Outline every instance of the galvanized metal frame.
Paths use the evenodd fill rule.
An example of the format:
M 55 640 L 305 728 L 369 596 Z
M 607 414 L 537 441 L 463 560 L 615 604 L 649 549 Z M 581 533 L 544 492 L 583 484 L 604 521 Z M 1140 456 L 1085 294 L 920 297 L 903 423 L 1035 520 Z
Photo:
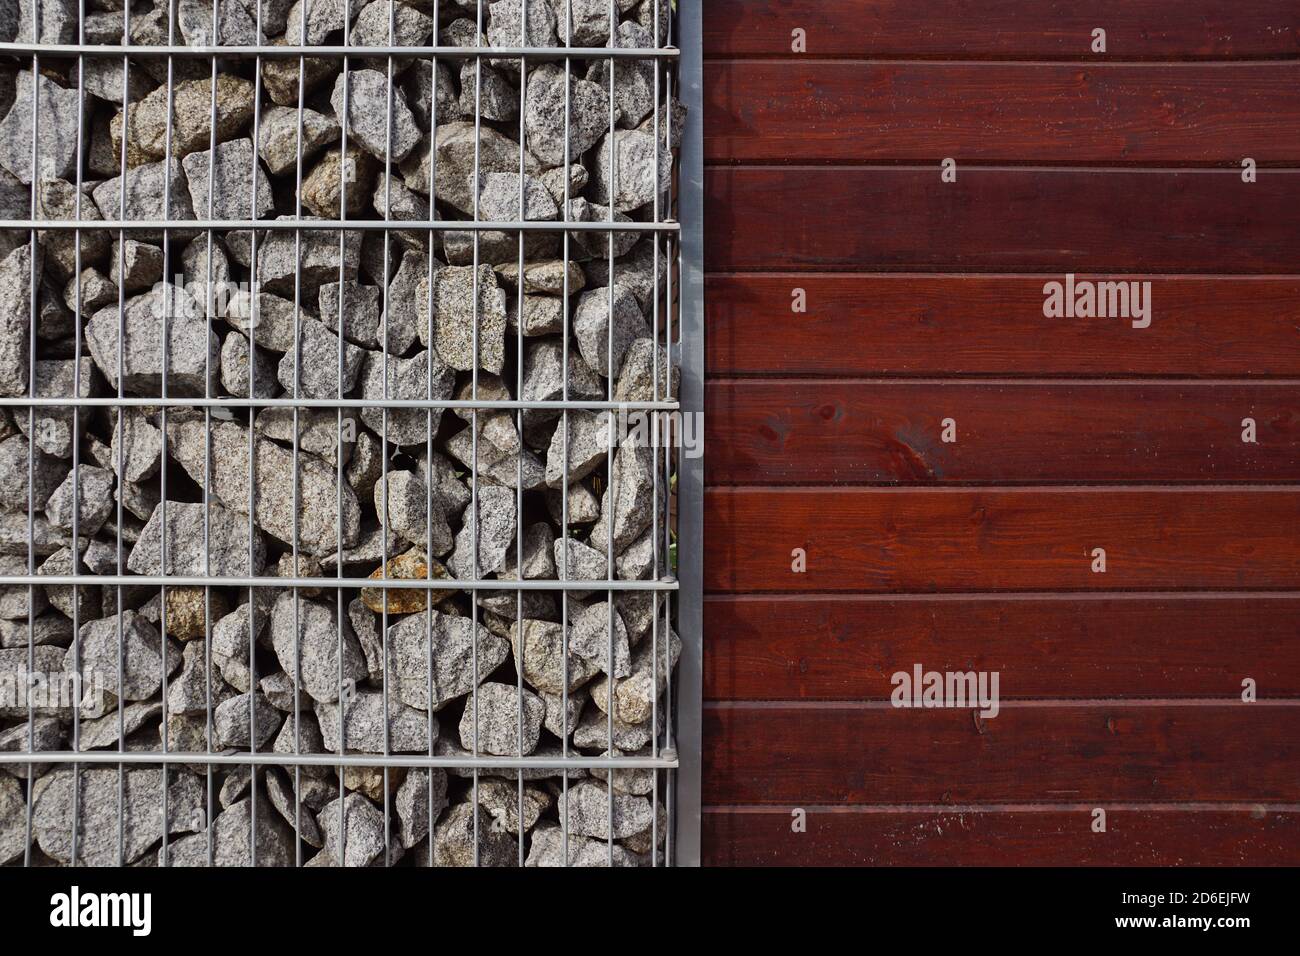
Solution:
M 167 395 L 169 343 L 166 323 L 163 324 L 161 393 L 158 397 L 127 396 L 124 392 L 121 325 L 118 336 L 118 377 L 115 397 L 86 397 L 80 395 L 81 299 L 75 304 L 76 344 L 73 398 L 49 398 L 36 395 L 37 255 L 32 256 L 30 396 L 0 399 L 0 407 L 28 410 L 29 469 L 33 469 L 36 408 L 71 408 L 75 434 L 82 409 L 109 408 L 116 412 L 116 430 L 120 438 L 125 409 L 145 406 L 159 407 L 165 436 L 169 408 L 200 408 L 210 436 L 214 409 L 246 409 L 249 414 L 249 548 L 251 557 L 255 528 L 251 498 L 256 491 L 253 410 L 274 407 L 293 408 L 294 522 L 292 553 L 295 571 L 299 567 L 297 457 L 299 448 L 299 409 L 335 409 L 341 448 L 344 409 L 381 408 L 385 437 L 390 409 L 468 409 L 474 446 L 470 503 L 465 519 L 471 523 L 473 573 L 470 579 L 436 579 L 438 587 L 473 592 L 503 589 L 501 579 L 479 579 L 477 530 L 478 496 L 478 412 L 511 410 L 522 435 L 522 412 L 535 409 L 559 410 L 566 439 L 570 411 L 619 409 L 678 412 L 701 421 L 703 411 L 702 163 L 700 14 L 699 3 L 682 3 L 683 10 L 668 6 L 668 45 L 660 46 L 659 7 L 655 5 L 655 47 L 647 50 L 615 46 L 616 0 L 609 0 L 610 44 L 605 47 L 450 47 L 437 45 L 438 0 L 433 0 L 434 44 L 425 47 L 350 46 L 349 35 L 351 17 L 345 17 L 343 47 L 306 45 L 306 17 L 298 46 L 185 46 L 176 44 L 175 0 L 169 3 L 168 36 L 165 45 L 143 47 L 130 44 L 95 46 L 84 42 L 86 0 L 79 0 L 78 43 L 0 43 L 0 53 L 28 58 L 34 76 L 43 56 L 76 61 L 79 99 L 84 102 L 84 64 L 87 58 L 121 58 L 124 113 L 130 113 L 127 93 L 131 59 L 140 57 L 166 58 L 167 107 L 163 218 L 158 220 L 83 220 L 82 169 L 77 166 L 73 220 L 38 220 L 36 195 L 40 119 L 39 87 L 33 83 L 33 173 L 30 219 L 0 220 L 0 228 L 28 232 L 33 253 L 37 246 L 37 231 L 72 231 L 76 238 L 76 274 L 81 275 L 81 232 L 85 228 L 117 234 L 119 272 L 124 272 L 124 239 L 141 231 L 163 232 L 164 280 L 171 280 L 169 231 L 175 227 L 207 236 L 207 324 L 210 335 L 214 318 L 212 241 L 216 230 L 250 230 L 254 286 L 257 284 L 257 240 L 260 233 L 293 230 L 297 249 L 303 232 L 338 232 L 340 252 L 339 281 L 344 281 L 344 249 L 348 233 L 383 230 L 385 241 L 391 231 L 424 231 L 429 237 L 430 276 L 433 268 L 433 237 L 441 230 L 473 233 L 473 316 L 474 355 L 478 354 L 478 289 L 479 237 L 487 231 L 519 233 L 518 342 L 523 343 L 524 235 L 534 232 L 560 232 L 567 261 L 571 233 L 606 233 L 609 238 L 609 285 L 615 280 L 614 234 L 628 231 L 650 235 L 654 242 L 654 331 L 659 344 L 660 238 L 664 247 L 664 343 L 670 368 L 674 365 L 672 351 L 676 339 L 681 380 L 680 400 L 659 399 L 658 349 L 654 350 L 653 402 L 614 402 L 614 369 L 610 368 L 607 398 L 599 401 L 569 401 L 567 373 L 562 401 L 503 401 L 478 399 L 478 364 L 472 369 L 471 399 L 389 399 L 387 396 L 388 345 L 383 343 L 384 397 L 382 399 L 348 399 L 343 396 L 343 294 L 338 318 L 338 397 L 324 399 L 299 396 L 301 276 L 294 278 L 295 387 L 290 398 L 260 399 L 254 396 L 254 363 L 250 358 L 247 400 L 204 396 L 184 399 Z M 502 222 L 483 221 L 478 215 L 478 189 L 475 190 L 473 222 L 432 220 L 436 150 L 430 147 L 430 221 L 347 219 L 346 177 L 341 178 L 340 220 L 302 220 L 301 186 L 303 182 L 302 123 L 305 61 L 308 56 L 342 59 L 345 107 L 341 119 L 343 160 L 347 149 L 349 61 L 354 58 L 386 59 L 388 80 L 387 134 L 391 146 L 395 58 L 431 59 L 435 89 L 439 57 L 475 62 L 475 134 L 481 127 L 481 70 L 483 57 L 520 60 L 520 171 L 524 171 L 524 99 L 528 66 L 534 62 L 563 62 L 566 76 L 565 116 L 569 117 L 569 83 L 573 60 L 607 60 L 610 74 L 610 131 L 614 132 L 614 87 L 617 63 L 651 60 L 655 65 L 654 129 L 657 140 L 667 143 L 672 133 L 673 74 L 662 67 L 678 67 L 679 99 L 688 111 L 678 163 L 679 178 L 675 217 L 672 182 L 666 184 L 668 208 L 661 209 L 660 189 L 656 189 L 653 222 L 615 222 L 612 201 L 607 222 L 568 222 L 568 183 L 562 221 L 525 221 L 525 197 L 520 177 L 519 220 Z M 28 697 L 28 749 L 9 755 L 10 762 L 28 764 L 27 847 L 24 862 L 31 863 L 33 769 L 37 764 L 81 764 L 119 767 L 119 855 L 124 839 L 124 769 L 132 764 L 207 764 L 208 858 L 212 862 L 213 766 L 263 766 L 293 767 L 295 800 L 303 766 L 338 767 L 340 832 L 346 836 L 342 785 L 345 767 L 467 768 L 473 771 L 475 836 L 479 832 L 478 771 L 487 769 L 517 768 L 521 812 L 525 769 L 650 769 L 665 771 L 669 830 L 663 862 L 698 866 L 700 840 L 700 707 L 702 665 L 701 581 L 703 460 L 665 447 L 661 473 L 655 448 L 655 569 L 651 580 L 618 580 L 614 573 L 613 520 L 608 522 L 607 580 L 581 580 L 579 590 L 604 591 L 610 610 L 607 670 L 613 663 L 613 594 L 624 591 L 648 591 L 654 595 L 652 665 L 657 686 L 660 599 L 664 607 L 663 627 L 672 624 L 672 594 L 678 594 L 677 633 L 682 641 L 675 688 L 673 673 L 666 674 L 666 727 L 658 727 L 658 708 L 652 708 L 651 754 L 643 757 L 572 756 L 566 731 L 560 757 L 491 756 L 478 753 L 478 649 L 474 650 L 474 688 L 468 705 L 474 709 L 474 753 L 468 757 L 435 756 L 431 737 L 427 755 L 393 754 L 386 742 L 383 754 L 347 754 L 342 706 L 339 726 L 339 753 L 301 754 L 294 710 L 295 754 L 257 751 L 256 708 L 249 707 L 250 748 L 243 752 L 213 752 L 211 683 L 207 708 L 209 746 L 206 753 L 170 750 L 165 732 L 161 752 L 126 752 L 122 700 L 118 698 L 118 750 L 79 751 L 80 711 L 74 709 L 72 751 L 35 751 L 33 702 Z M 249 219 L 220 219 L 213 216 L 215 170 L 210 169 L 206 217 L 175 221 L 169 217 L 170 165 L 172 161 L 172 93 L 174 88 L 174 59 L 202 59 L 210 62 L 213 83 L 209 150 L 216 148 L 216 91 L 217 59 L 251 59 L 256 61 L 252 142 L 260 142 L 261 58 L 297 59 L 299 64 L 297 215 L 293 220 L 256 219 L 258 162 L 255 150 Z M 117 574 L 85 574 L 79 549 L 74 546 L 72 575 L 36 575 L 32 491 L 29 489 L 27 574 L 0 575 L 0 584 L 27 586 L 29 630 L 34 620 L 32 596 L 35 586 L 68 585 L 74 589 L 72 643 L 79 673 L 79 586 L 116 587 L 120 613 L 123 586 L 154 586 L 159 588 L 162 648 L 166 657 L 166 587 L 202 586 L 208 599 L 211 586 L 247 588 L 251 608 L 258 588 L 297 589 L 321 586 L 328 578 L 167 574 L 167 534 L 162 534 L 161 575 L 124 575 L 122 500 L 116 502 Z M 344 588 L 431 589 L 434 580 L 347 578 L 340 560 L 330 588 L 336 591 L 336 608 L 341 628 Z M 673 531 L 665 508 L 663 533 L 659 533 L 659 480 L 666 495 L 675 476 L 678 507 L 676 575 L 669 566 Z M 563 591 L 575 583 L 568 580 L 568 548 L 557 580 L 516 579 L 511 587 L 520 603 L 524 591 Z M 122 130 L 119 209 L 126 214 L 127 135 Z M 380 631 L 383 642 L 385 715 L 392 687 L 387 679 L 387 599 Z M 565 664 L 563 723 L 567 726 L 567 600 L 561 600 Z M 568 369 L 569 303 L 568 273 L 564 278 L 564 367 Z M 204 568 L 211 570 L 207 526 L 210 482 L 204 484 Z M 522 481 L 517 482 L 516 554 L 522 556 Z M 342 456 L 338 455 L 337 540 L 342 543 Z M 73 438 L 73 502 L 78 501 L 80 439 Z M 72 860 L 77 861 L 79 787 L 74 786 Z M 205 599 L 207 670 L 211 672 L 211 602 Z M 251 613 L 249 634 L 249 687 L 257 688 Z M 568 494 L 561 494 L 561 541 L 568 538 Z M 121 615 L 118 615 L 118 679 L 122 679 L 124 649 Z M 163 442 L 162 519 L 166 525 L 166 441 Z M 652 833 L 658 833 L 658 773 L 653 793 Z M 609 862 L 613 862 L 613 787 L 609 802 Z M 252 775 L 252 834 L 256 832 L 257 775 Z M 613 359 L 613 296 L 609 296 L 609 357 Z M 84 156 L 84 110 L 78 122 L 78 157 Z M 521 43 L 527 43 L 527 4 L 521 4 Z M 394 0 L 388 0 L 390 40 L 395 36 Z M 388 566 L 387 520 L 380 522 L 384 532 L 382 564 Z M 478 33 L 482 35 L 485 0 L 477 0 Z M 520 716 L 523 708 L 523 662 L 518 662 Z M 212 31 L 217 36 L 219 13 L 217 0 L 212 0 Z M 78 540 L 79 507 L 73 507 L 72 541 Z M 123 31 L 129 37 L 131 23 L 129 4 L 123 12 Z M 33 6 L 32 37 L 39 36 L 38 5 Z M 475 140 L 475 182 L 477 183 L 481 135 Z M 384 182 L 387 184 L 392 167 L 391 150 L 384 162 Z M 613 703 L 607 709 L 609 740 L 613 740 Z M 431 93 L 431 123 L 437 127 L 436 95 Z M 33 670 L 34 639 L 28 638 L 28 667 Z M 168 838 L 164 827 L 161 862 L 167 863 Z M 119 288 L 118 308 L 120 316 L 126 301 L 125 287 Z M 387 777 L 383 786 L 386 826 L 389 798 Z M 163 667 L 161 698 L 167 700 L 167 675 Z M 566 864 L 568 846 L 567 820 L 562 821 Z M 652 836 L 651 862 L 656 864 L 658 840 Z M 477 623 L 478 601 L 471 601 L 471 620 Z M 294 698 L 300 693 L 301 677 L 294 673 Z M 609 459 L 610 484 L 616 481 L 612 453 Z M 250 839 L 250 855 L 256 865 L 256 841 Z M 260 348 L 249 334 L 250 357 Z M 256 25 L 260 35 L 262 8 L 257 4 Z M 387 280 L 381 289 L 385 308 L 388 296 Z M 167 785 L 161 788 L 165 820 Z M 519 834 L 520 863 L 523 862 L 523 833 Z M 429 674 L 432 681 L 432 645 L 429 646 Z M 565 441 L 565 487 L 569 471 Z M 386 276 L 389 247 L 383 249 Z M 211 474 L 211 441 L 206 469 Z M 122 480 L 122 462 L 117 463 L 117 477 Z M 567 792 L 568 774 L 560 776 Z M 381 456 L 385 477 L 387 456 Z M 475 840 L 475 862 L 478 861 L 478 841 Z M 301 866 L 301 841 L 296 841 Z M 674 270 L 679 284 L 674 293 Z
M 681 403 L 683 415 L 692 416 L 699 429 L 698 455 L 680 457 L 677 488 L 678 542 L 678 633 L 683 645 L 677 672 L 677 771 L 676 865 L 701 865 L 703 623 L 702 619 L 704 446 L 703 441 L 705 324 L 704 301 L 702 0 L 683 0 L 677 15 L 678 43 L 681 53 L 678 96 L 687 114 L 678 161 L 680 245 Z

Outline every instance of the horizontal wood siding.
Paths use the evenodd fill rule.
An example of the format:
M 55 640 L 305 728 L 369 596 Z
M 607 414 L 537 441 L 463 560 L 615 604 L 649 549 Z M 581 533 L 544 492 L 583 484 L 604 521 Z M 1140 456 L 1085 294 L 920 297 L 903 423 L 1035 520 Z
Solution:
M 1117 319 L 1073 318 L 1046 319 L 1042 314 L 1044 284 L 1062 276 L 782 272 L 749 274 L 711 273 L 706 301 L 709 329 L 707 368 L 712 375 L 833 376 L 906 375 L 939 377 L 1000 376 L 1300 377 L 1300 280 L 1292 275 L 1273 276 L 1080 274 L 1078 278 L 1099 282 L 1149 281 L 1158 312 L 1146 330 Z M 791 313 L 792 293 L 802 289 L 807 312 Z
M 718 865 L 1177 865 L 1300 864 L 1300 211 L 1300 3 L 1295 0 L 1045 0 L 713 0 L 705 16 L 706 368 L 704 851 Z M 998 674 L 999 710 L 893 707 L 898 672 Z M 1050 283 L 1150 283 L 1148 316 L 1056 314 L 1044 304 Z M 1095 28 L 1106 29 L 1106 53 L 1091 51 Z M 1107 810 L 1106 833 L 1091 831 L 1096 808 Z
M 958 59 L 1084 59 L 1096 62 L 1090 51 L 1092 30 L 1105 26 L 1110 50 L 1117 58 L 1169 60 L 1292 57 L 1300 53 L 1300 30 L 1293 0 L 990 0 L 973 4 L 967 0 L 710 0 L 704 23 L 705 56 L 727 58 L 761 55 L 790 56 L 792 29 L 805 30 L 809 55 Z

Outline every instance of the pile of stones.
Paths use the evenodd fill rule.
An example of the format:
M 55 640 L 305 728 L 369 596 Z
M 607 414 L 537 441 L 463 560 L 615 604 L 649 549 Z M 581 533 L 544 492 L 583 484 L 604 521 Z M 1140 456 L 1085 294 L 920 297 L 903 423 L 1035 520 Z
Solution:
M 37 220 L 35 229 L 0 232 L 0 397 L 127 398 L 132 404 L 0 406 L 0 575 L 126 575 L 124 585 L 0 585 L 0 863 L 73 863 L 93 865 L 294 865 L 517 865 L 628 865 L 663 860 L 664 777 L 648 769 L 436 768 L 159 762 L 29 766 L 16 754 L 30 750 L 545 757 L 648 756 L 665 720 L 666 685 L 681 648 L 661 596 L 650 590 L 512 590 L 521 579 L 654 581 L 670 574 L 666 529 L 671 468 L 663 451 L 640 439 L 611 442 L 610 418 L 596 410 L 440 408 L 440 400 L 649 402 L 675 397 L 678 381 L 666 347 L 668 242 L 652 231 L 511 231 L 418 228 L 436 221 L 631 223 L 664 220 L 683 114 L 651 59 L 559 60 L 355 57 L 224 58 L 132 56 L 69 58 L 48 53 L 0 64 L 0 219 Z M 521 0 L 410 0 L 220 0 L 217 45 L 343 45 L 371 46 L 604 47 L 612 40 L 608 0 L 527 0 L 527 42 L 521 42 Z M 58 43 L 122 44 L 122 4 L 91 0 L 83 25 L 72 0 L 13 0 L 0 11 L 0 39 L 28 42 Z M 133 4 L 130 44 L 214 45 L 210 2 Z M 670 0 L 617 0 L 612 43 L 630 49 L 667 44 Z M 214 229 L 202 222 L 300 219 L 402 221 L 404 229 Z M 265 578 L 258 586 L 132 585 L 130 576 Z M 176 222 L 163 229 L 40 229 L 39 220 Z M 501 581 L 500 590 L 438 587 L 440 579 Z M 364 405 L 365 400 L 420 400 L 421 406 Z M 333 587 L 335 576 L 376 586 Z M 385 588 L 381 579 L 430 584 Z

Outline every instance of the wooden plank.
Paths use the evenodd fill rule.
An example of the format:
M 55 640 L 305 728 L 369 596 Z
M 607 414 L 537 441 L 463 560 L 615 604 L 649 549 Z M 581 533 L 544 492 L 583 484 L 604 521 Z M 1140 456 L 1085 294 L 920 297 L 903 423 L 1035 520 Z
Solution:
M 1107 55 L 1122 60 L 1291 56 L 1300 53 L 1300 17 L 1293 0 L 1088 0 L 1077 2 L 1026 0 L 984 0 L 974 8 L 965 0 L 929 0 L 924 4 L 897 0 L 711 0 L 704 22 L 704 49 L 707 56 L 791 55 L 792 29 L 805 30 L 808 55 L 845 56 L 960 58 L 992 57 L 1097 59 L 1091 51 L 1093 29 L 1100 27 L 1107 31 Z
M 1236 172 L 964 167 L 954 183 L 942 183 L 938 167 L 709 167 L 705 173 L 706 269 L 712 271 L 816 270 L 821 271 L 999 271 L 1292 274 L 1300 261 L 1300 173 L 1262 171 L 1257 182 L 1247 185 Z
M 704 589 L 711 591 L 856 591 L 1115 590 L 1294 589 L 1300 586 L 1300 551 L 1295 546 L 1295 529 L 1300 526 L 1300 490 L 1248 491 L 1120 488 L 934 490 L 877 488 L 807 489 L 712 488 L 705 491 Z M 796 547 L 806 550 L 807 572 L 792 573 L 792 552 Z M 1106 549 L 1106 573 L 1093 573 L 1095 548 Z
M 863 383 L 848 381 L 716 381 L 706 395 L 707 482 L 711 484 L 888 484 L 1176 482 L 1291 482 L 1300 479 L 1300 386 L 1287 385 Z M 1243 441 L 1243 421 L 1254 420 L 1255 443 Z
M 784 274 L 714 274 L 707 277 L 708 369 L 711 374 L 850 375 L 1061 375 L 1296 376 L 1300 370 L 1300 278 L 1280 277 L 1081 275 L 1079 281 L 1151 281 L 1152 323 L 1140 330 L 1121 319 L 1073 318 L 1046 319 L 1043 315 L 1045 276 L 1037 275 Z M 793 313 L 794 289 L 803 289 L 806 312 Z
M 897 709 L 887 705 L 767 705 L 705 706 L 703 727 L 705 803 L 775 805 L 894 803 L 956 804 L 1042 802 L 1294 801 L 1297 794 L 1296 761 L 1300 759 L 1300 706 L 1253 704 L 1135 706 L 1122 702 L 1100 702 L 1096 707 L 1077 704 L 1004 705 L 995 719 L 979 720 L 971 709 Z
M 711 596 L 704 602 L 705 698 L 741 700 L 887 700 L 894 688 L 890 677 L 921 662 L 927 671 L 1000 671 L 1003 698 L 1216 697 L 1239 699 L 1244 677 L 1254 678 L 1260 699 L 1300 697 L 1300 596 L 1254 594 L 1246 597 L 1162 596 L 1099 598 L 874 599 L 824 595 L 769 597 Z
M 1300 863 L 1300 809 L 1191 809 L 1176 805 L 1158 808 L 1107 808 L 1105 833 L 1092 832 L 1092 807 L 1064 811 L 1047 807 L 1004 810 L 965 810 L 846 808 L 833 811 L 808 810 L 806 832 L 791 832 L 791 813 L 783 808 L 706 808 L 702 819 L 706 866 L 849 866 L 853 865 L 1062 866 L 1294 866 Z
M 769 61 L 709 62 L 704 70 L 706 161 L 722 163 L 877 162 L 939 162 L 947 156 L 962 162 L 1002 163 L 1211 164 L 1239 167 L 1243 156 L 1262 164 L 1291 165 L 1300 157 L 1300 61 L 1229 64 L 888 63 L 853 61 Z

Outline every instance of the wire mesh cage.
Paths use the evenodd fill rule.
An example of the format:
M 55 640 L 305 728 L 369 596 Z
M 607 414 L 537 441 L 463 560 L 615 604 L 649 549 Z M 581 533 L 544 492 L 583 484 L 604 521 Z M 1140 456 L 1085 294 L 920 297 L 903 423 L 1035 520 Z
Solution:
M 0 227 L 0 865 L 661 865 L 676 861 L 678 602 L 676 488 L 682 463 L 700 447 L 681 402 L 683 276 L 676 159 L 686 116 L 678 96 L 677 4 L 658 0 L 232 0 L 162 0 L 154 5 L 85 0 L 24 0 L 1 45 Z

